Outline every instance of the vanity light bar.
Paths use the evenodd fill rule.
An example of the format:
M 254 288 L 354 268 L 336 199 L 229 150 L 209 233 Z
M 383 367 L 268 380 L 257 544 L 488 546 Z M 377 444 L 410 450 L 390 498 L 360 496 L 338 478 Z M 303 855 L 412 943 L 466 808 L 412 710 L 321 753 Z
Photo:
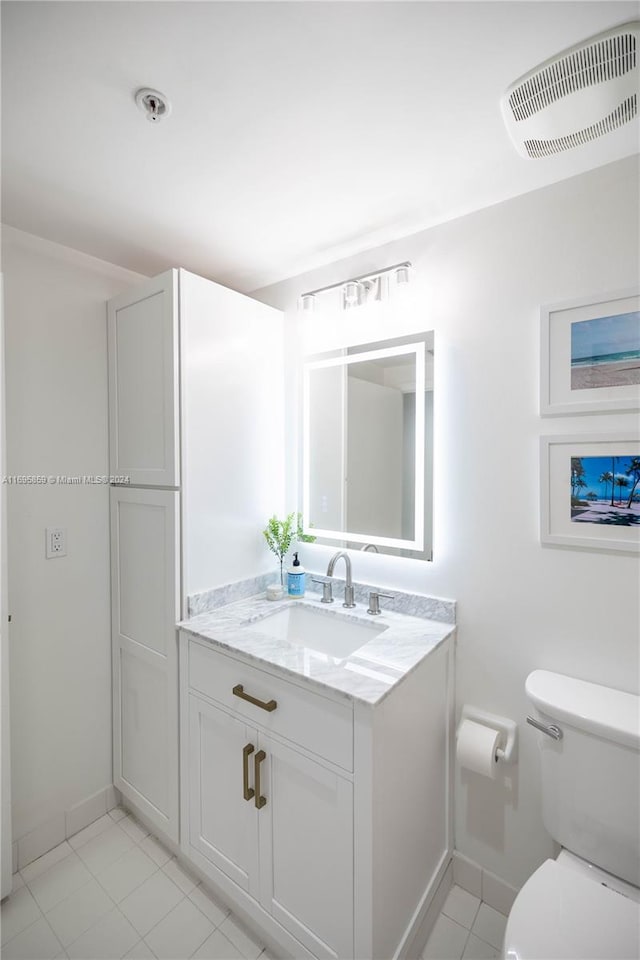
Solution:
M 396 286 L 409 283 L 412 265 L 408 260 L 391 266 L 379 271 L 362 275 L 304 293 L 300 297 L 298 305 L 299 312 L 306 314 L 313 313 L 318 296 L 341 289 L 341 302 L 343 310 L 351 309 L 371 300 L 384 300 L 389 294 L 389 279 L 393 278 Z

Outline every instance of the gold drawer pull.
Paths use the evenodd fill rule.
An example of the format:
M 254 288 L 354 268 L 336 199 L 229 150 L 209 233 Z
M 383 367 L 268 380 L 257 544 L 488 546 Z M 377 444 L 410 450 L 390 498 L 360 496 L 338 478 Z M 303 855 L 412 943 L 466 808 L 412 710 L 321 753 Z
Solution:
M 261 809 L 267 804 L 267 798 L 261 795 L 260 774 L 260 764 L 266 757 L 265 750 L 260 750 L 255 754 L 254 763 L 255 800 L 256 808 Z
M 271 712 L 275 710 L 277 706 L 277 701 L 273 699 L 266 702 L 253 697 L 245 692 L 242 684 L 238 684 L 232 688 L 232 694 L 268 712 Z
M 254 752 L 254 745 L 248 742 L 243 749 L 243 796 L 246 801 L 251 800 L 254 796 L 254 789 L 249 787 L 249 777 L 248 760 L 250 755 Z

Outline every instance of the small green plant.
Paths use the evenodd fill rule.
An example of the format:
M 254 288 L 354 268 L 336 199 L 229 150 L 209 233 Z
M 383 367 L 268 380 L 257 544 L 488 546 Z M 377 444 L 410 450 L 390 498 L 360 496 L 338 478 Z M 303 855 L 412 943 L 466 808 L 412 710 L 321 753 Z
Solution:
M 270 550 L 278 557 L 280 564 L 280 573 L 281 583 L 284 587 L 283 565 L 285 557 L 293 542 L 315 542 L 316 537 L 303 533 L 302 514 L 291 512 L 284 520 L 280 520 L 274 515 L 268 520 L 266 528 L 262 531 Z

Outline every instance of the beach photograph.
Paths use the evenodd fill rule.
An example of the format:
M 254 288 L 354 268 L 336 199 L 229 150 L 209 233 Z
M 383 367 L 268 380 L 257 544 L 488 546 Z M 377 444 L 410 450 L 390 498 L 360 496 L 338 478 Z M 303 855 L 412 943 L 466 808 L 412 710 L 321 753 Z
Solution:
M 601 457 L 571 457 L 571 520 L 576 522 L 622 526 L 640 525 L 640 457 L 625 456 Z
M 640 311 L 634 311 L 571 323 L 571 390 L 579 390 L 640 384 Z

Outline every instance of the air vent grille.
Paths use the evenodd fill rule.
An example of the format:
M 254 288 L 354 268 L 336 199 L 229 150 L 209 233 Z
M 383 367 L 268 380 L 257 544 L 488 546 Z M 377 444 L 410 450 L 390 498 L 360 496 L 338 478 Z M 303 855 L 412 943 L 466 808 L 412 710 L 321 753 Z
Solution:
M 533 158 L 547 157 L 586 143 L 606 134 L 632 120 L 637 114 L 637 95 L 635 94 L 627 99 L 615 110 L 602 120 L 578 132 L 565 136 L 549 140 L 535 139 L 529 139 L 524 141 L 525 148 L 529 156 Z
M 636 67 L 636 37 L 630 31 L 616 36 L 612 36 L 571 53 L 546 66 L 513 90 L 509 97 L 509 105 L 516 121 L 522 121 L 566 96 L 579 90 L 622 76 Z M 559 142 L 584 135 L 586 131 L 549 142 Z M 608 127 L 586 139 L 592 139 L 614 127 Z M 550 152 L 556 152 L 576 144 L 571 143 Z M 594 124 L 589 131 L 602 124 Z M 581 138 L 576 143 L 584 142 Z M 542 155 L 535 153 L 530 156 Z

